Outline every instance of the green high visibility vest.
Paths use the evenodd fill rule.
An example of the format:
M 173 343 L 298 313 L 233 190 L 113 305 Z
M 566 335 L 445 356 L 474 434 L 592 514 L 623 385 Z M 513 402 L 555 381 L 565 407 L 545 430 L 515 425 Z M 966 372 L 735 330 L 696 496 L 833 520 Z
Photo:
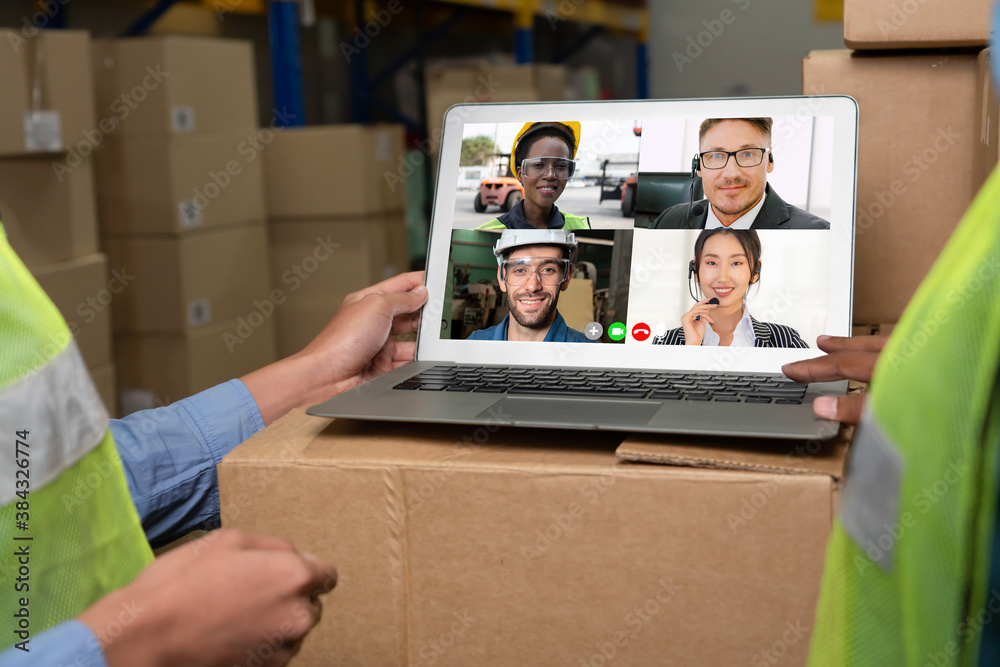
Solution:
M 569 230 L 590 229 L 589 218 L 585 217 L 576 216 L 564 213 L 565 223 L 563 229 Z M 476 230 L 503 230 L 508 228 L 497 218 L 492 220 L 477 227 Z
M 74 617 L 110 591 L 128 584 L 153 557 L 128 491 L 123 469 L 108 426 L 108 417 L 65 321 L 10 247 L 0 225 L 0 578 L 3 588 L 0 605 L 3 632 L 0 650 L 11 646 L 31 652 L 31 639 L 46 629 Z
M 811 645 L 810 665 L 942 666 L 975 664 L 983 621 L 1000 610 L 1000 600 L 986 599 L 997 490 L 997 459 L 1000 448 L 1000 397 L 997 378 L 1000 367 L 1000 171 L 993 172 L 912 300 L 879 359 L 872 378 L 866 413 L 856 433 L 844 489 L 830 541 Z

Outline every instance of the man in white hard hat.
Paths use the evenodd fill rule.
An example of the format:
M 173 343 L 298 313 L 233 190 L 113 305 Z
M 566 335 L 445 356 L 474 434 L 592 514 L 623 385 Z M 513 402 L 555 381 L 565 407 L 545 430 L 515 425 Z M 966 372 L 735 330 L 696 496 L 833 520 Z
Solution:
M 557 309 L 559 293 L 568 287 L 577 250 L 575 234 L 563 230 L 505 230 L 494 247 L 494 254 L 498 263 L 498 280 L 501 290 L 506 296 L 509 313 L 499 325 L 474 332 L 469 336 L 468 340 L 495 340 L 561 342 L 592 342 L 582 332 L 569 328 Z

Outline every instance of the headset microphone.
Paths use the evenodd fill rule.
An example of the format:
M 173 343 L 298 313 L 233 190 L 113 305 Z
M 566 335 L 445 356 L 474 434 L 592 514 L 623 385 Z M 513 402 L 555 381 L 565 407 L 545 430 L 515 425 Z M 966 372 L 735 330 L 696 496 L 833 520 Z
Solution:
M 714 297 L 709 300 L 708 305 L 719 305 L 720 303 L 719 299 L 715 297 Z M 701 315 L 699 315 L 694 318 L 694 321 L 700 321 L 701 317 Z
M 693 206 L 694 200 L 695 180 L 697 177 L 697 171 L 700 170 L 700 156 L 697 154 L 692 158 L 691 169 L 691 177 L 689 183 L 689 217 L 701 215 L 700 211 L 696 213 Z

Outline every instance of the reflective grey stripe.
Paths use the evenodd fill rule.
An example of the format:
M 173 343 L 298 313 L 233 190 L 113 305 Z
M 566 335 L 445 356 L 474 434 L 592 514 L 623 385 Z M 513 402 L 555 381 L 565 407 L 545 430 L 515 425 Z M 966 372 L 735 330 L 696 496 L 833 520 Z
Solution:
M 27 471 L 30 492 L 36 492 L 101 443 L 108 429 L 108 417 L 74 341 L 70 341 L 68 347 L 40 369 L 0 389 L 0 505 L 5 505 L 16 499 L 17 484 L 19 470 Z M 17 445 L 18 431 L 27 431 L 26 447 Z M 25 467 L 18 467 L 18 459 L 28 461 Z
M 871 559 L 887 572 L 892 571 L 893 557 L 899 536 L 898 523 L 904 461 L 898 450 L 885 434 L 867 406 L 853 442 L 844 490 L 841 498 L 839 511 L 844 530 Z

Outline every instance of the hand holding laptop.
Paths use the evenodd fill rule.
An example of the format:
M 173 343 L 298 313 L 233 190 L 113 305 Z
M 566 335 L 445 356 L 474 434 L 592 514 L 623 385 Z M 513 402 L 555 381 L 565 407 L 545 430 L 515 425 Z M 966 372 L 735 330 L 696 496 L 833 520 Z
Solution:
M 266 425 L 298 406 L 328 399 L 414 359 L 415 342 L 395 342 L 393 335 L 416 332 L 421 308 L 428 298 L 422 271 L 399 275 L 348 295 L 329 323 L 301 352 L 260 369 L 240 378 L 254 397 Z
M 786 364 L 781 369 L 788 377 L 800 382 L 821 382 L 848 379 L 869 382 L 879 355 L 887 340 L 888 336 L 867 336 L 853 337 L 819 336 L 816 345 L 828 355 Z M 856 424 L 860 421 L 865 399 L 865 394 L 850 394 L 843 396 L 820 396 L 814 401 L 813 408 L 816 415 L 822 418 L 839 421 L 848 424 Z

